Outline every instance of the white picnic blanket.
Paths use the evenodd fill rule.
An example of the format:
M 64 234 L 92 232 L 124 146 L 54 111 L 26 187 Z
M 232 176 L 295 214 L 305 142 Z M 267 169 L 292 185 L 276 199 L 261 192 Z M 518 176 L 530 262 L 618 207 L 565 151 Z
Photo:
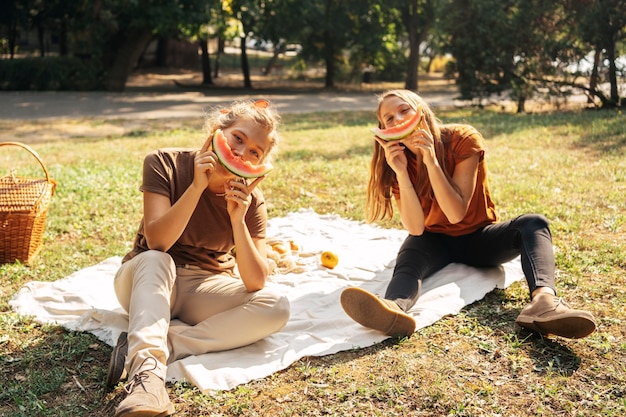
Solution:
M 386 229 L 342 218 L 336 215 L 320 215 L 310 210 L 302 210 L 269 220 L 268 237 L 286 241 L 293 240 L 301 249 L 293 255 L 296 268 L 292 271 L 272 275 L 270 285 L 279 288 L 291 301 L 291 316 L 286 326 L 279 332 L 251 345 L 232 350 L 188 357 L 168 366 L 168 381 L 186 379 L 205 392 L 231 389 L 241 384 L 270 375 L 307 356 L 321 356 L 375 344 L 385 339 L 385 335 L 365 328 L 352 321 L 342 310 L 339 300 L 340 292 L 348 286 L 359 286 L 382 295 L 391 276 L 397 250 L 407 234 L 403 231 Z M 112 280 L 122 257 L 113 257 L 54 282 L 28 282 L 9 303 L 17 313 L 34 316 L 40 322 L 57 323 L 69 329 L 91 332 L 113 347 L 120 332 L 127 327 L 127 319 L 114 294 Z M 418 329 L 432 324 L 444 316 L 456 314 L 465 306 L 479 300 L 495 288 L 504 288 L 523 277 L 518 259 L 499 267 L 481 270 L 458 264 L 450 265 L 423 283 L 423 294 L 409 313 L 416 318 Z M 325 250 L 332 250 L 339 255 L 339 264 L 332 270 L 321 266 L 319 254 Z

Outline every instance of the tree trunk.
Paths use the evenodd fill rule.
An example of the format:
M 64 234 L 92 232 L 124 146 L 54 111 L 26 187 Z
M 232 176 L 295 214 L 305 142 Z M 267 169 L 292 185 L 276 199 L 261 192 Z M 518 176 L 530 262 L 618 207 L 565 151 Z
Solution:
M 325 88 L 334 88 L 335 64 L 335 57 L 333 39 L 332 35 L 327 31 L 324 34 L 325 43 L 324 48 L 324 58 L 326 70 L 325 81 Z
M 155 65 L 158 67 L 167 67 L 168 53 L 168 39 L 162 37 L 158 37 L 157 44 L 155 56 Z
M 122 31 L 110 42 L 108 50 L 108 59 L 105 60 L 105 87 L 107 91 L 123 91 L 129 75 L 152 38 L 152 31 L 149 29 L 127 29 Z
M 45 33 L 43 24 L 42 19 L 39 15 L 35 18 L 36 22 L 37 36 L 39 49 L 40 53 L 40 57 L 44 57 L 45 55 L 45 40 L 44 42 Z
M 596 48 L 594 54 L 594 58 L 592 71 L 590 77 L 589 83 L 589 87 L 590 91 L 595 92 L 597 88 L 598 82 L 598 70 L 602 52 L 602 48 Z M 589 104 L 594 102 L 592 95 L 589 95 L 587 101 Z
M 284 53 L 285 49 L 285 45 L 283 42 L 279 42 L 279 44 L 274 47 L 273 55 L 271 56 L 266 65 L 263 72 L 264 75 L 269 75 L 277 60 L 281 53 Z
M 525 103 L 526 99 L 525 95 L 521 94 L 520 94 L 517 101 L 517 112 L 518 114 L 522 114 L 525 113 Z
M 419 49 L 419 39 L 415 29 L 409 30 L 409 49 L 410 47 L 409 55 L 407 72 L 407 76 L 405 86 L 406 89 L 414 91 L 418 91 L 418 82 L 419 62 L 420 58 Z
M 420 5 L 418 0 L 409 0 L 401 10 L 402 20 L 408 33 L 409 41 L 409 55 L 407 72 L 407 76 L 405 84 L 406 89 L 414 91 L 418 91 L 418 82 L 420 55 L 419 47 L 424 34 L 428 31 L 427 23 L 420 24 L 420 17 L 423 22 L 428 22 L 427 13 L 426 9 L 431 10 L 427 0 Z
M 247 48 L 246 44 L 247 36 L 243 35 L 240 39 L 241 43 L 241 65 L 242 71 L 244 78 L 244 88 L 248 89 L 252 89 L 249 64 L 247 56 Z
M 221 56 L 224 52 L 225 44 L 225 40 L 221 37 L 219 38 L 218 39 L 218 43 L 216 56 L 215 60 L 214 77 L 212 78 L 218 78 L 219 76 L 220 64 L 220 60 Z
M 201 40 L 199 41 L 202 53 L 201 57 L 203 78 L 202 85 L 211 85 L 213 84 L 211 76 L 211 68 L 210 57 L 208 47 L 208 40 Z
M 10 59 L 14 59 L 16 45 L 17 33 L 17 22 L 13 20 L 10 24 L 9 33 L 9 41 L 8 39 L 9 47 Z
M 616 46 L 615 41 L 611 41 L 611 43 L 606 47 L 607 58 L 609 62 L 609 71 L 610 93 L 610 100 L 613 106 L 619 106 L 619 98 L 617 77 L 616 56 Z
M 59 32 L 59 56 L 67 56 L 69 51 L 68 46 L 68 31 L 67 18 L 63 17 L 61 21 Z

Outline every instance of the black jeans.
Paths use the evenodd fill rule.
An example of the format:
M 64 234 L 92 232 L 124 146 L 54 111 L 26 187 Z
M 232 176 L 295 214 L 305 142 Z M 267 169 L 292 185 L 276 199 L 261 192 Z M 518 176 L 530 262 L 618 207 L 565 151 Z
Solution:
M 538 287 L 549 287 L 555 290 L 554 279 L 555 263 L 551 235 L 548 221 L 544 216 L 533 214 L 526 214 L 509 221 L 488 225 L 470 234 L 455 237 L 443 234 L 426 232 L 420 236 L 409 235 L 402 245 L 397 256 L 394 272 L 384 298 L 396 301 L 405 312 L 415 304 L 420 295 L 422 280 L 427 278 L 450 263 L 460 263 L 477 267 L 490 267 L 500 265 L 509 261 L 520 255 L 522 268 L 531 293 Z

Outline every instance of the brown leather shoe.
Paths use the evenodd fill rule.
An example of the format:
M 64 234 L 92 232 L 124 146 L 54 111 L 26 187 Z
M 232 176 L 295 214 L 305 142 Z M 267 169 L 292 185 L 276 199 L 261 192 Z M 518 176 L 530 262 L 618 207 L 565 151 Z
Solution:
M 548 293 L 540 293 L 535 296 L 530 304 L 525 307 L 521 312 L 516 321 L 518 325 L 524 328 L 538 332 L 546 335 L 550 334 L 574 339 L 586 337 L 595 331 L 596 327 L 596 323 L 595 319 L 591 313 L 583 310 L 577 310 L 573 309 L 560 298 Z
M 116 407 L 115 417 L 163 417 L 171 415 L 175 413 L 175 409 L 169 398 L 168 394 L 165 388 L 164 380 L 159 377 L 149 370 L 144 370 L 135 375 L 124 388 L 127 394 L 126 398 Z M 154 367 L 152 370 L 156 369 L 156 359 L 152 358 L 147 358 L 144 362 L 150 360 L 154 361 Z
M 380 331 L 389 336 L 409 336 L 413 334 L 416 327 L 416 323 L 414 319 L 403 311 L 400 308 L 394 301 L 382 299 L 367 291 L 357 287 L 345 288 L 340 297 L 341 304 L 345 312 L 354 320 L 365 327 Z
M 112 352 L 109 365 L 106 384 L 107 388 L 110 389 L 114 387 L 124 376 L 125 372 L 125 361 L 128 351 L 127 332 L 122 332 L 118 338 L 117 343 Z

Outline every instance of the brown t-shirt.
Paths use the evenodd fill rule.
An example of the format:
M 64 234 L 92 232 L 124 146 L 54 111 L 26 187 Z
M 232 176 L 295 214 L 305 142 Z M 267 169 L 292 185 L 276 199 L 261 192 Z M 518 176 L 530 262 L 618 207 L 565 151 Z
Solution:
M 466 216 L 461 222 L 454 224 L 450 223 L 440 207 L 436 199 L 423 196 L 419 197 L 424 213 L 426 231 L 454 236 L 458 236 L 471 233 L 486 225 L 494 223 L 498 220 L 494 202 L 492 200 L 489 188 L 486 162 L 484 158 L 484 140 L 481 134 L 474 128 L 468 125 L 451 124 L 442 126 L 441 130 L 442 138 L 445 144 L 445 162 L 449 175 L 453 176 L 456 165 L 465 159 L 478 153 L 479 159 L 476 186 Z M 414 186 L 419 183 L 417 177 L 418 169 L 409 169 L 409 175 Z M 399 191 L 396 183 L 393 188 L 394 195 L 398 196 Z
M 235 265 L 235 259 L 230 253 L 234 245 L 233 232 L 224 197 L 205 189 L 184 231 L 167 253 L 171 255 L 176 265 L 192 265 L 217 273 L 225 272 L 232 273 Z M 145 157 L 143 169 L 143 182 L 139 190 L 166 195 L 173 205 L 192 183 L 194 174 L 194 159 L 197 153 L 196 149 L 169 148 L 153 151 Z M 252 200 L 245 219 L 252 238 L 265 238 L 267 221 L 266 205 L 261 191 L 256 187 L 252 194 Z M 124 257 L 123 263 L 138 254 L 149 249 L 144 234 L 144 220 L 142 219 L 135 240 L 133 249 Z

